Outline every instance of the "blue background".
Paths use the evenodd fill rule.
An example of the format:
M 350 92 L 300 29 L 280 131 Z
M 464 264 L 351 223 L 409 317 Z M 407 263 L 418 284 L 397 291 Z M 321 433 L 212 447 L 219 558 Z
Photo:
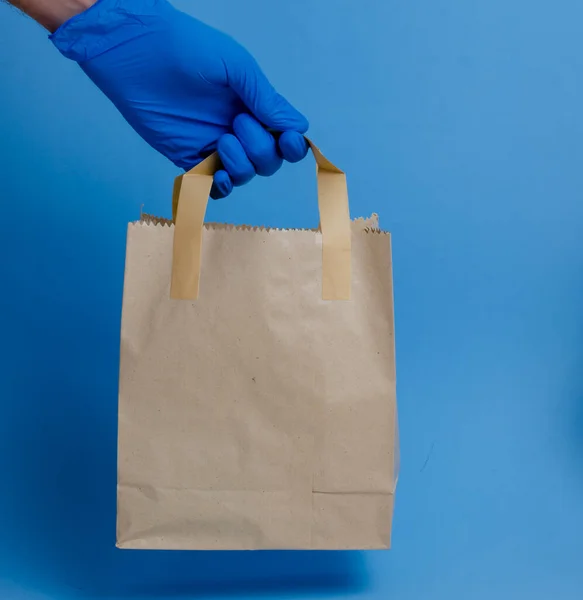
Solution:
M 297 0 L 285 3 L 262 0 L 181 1 L 175 4 L 236 37 L 254 53 L 277 87 L 311 118 L 313 139 L 348 173 L 353 215 L 380 212 L 383 226 L 393 231 L 402 464 L 391 553 L 132 553 L 114 549 L 116 406 L 119 328 L 126 226 L 141 210 L 168 215 L 174 167 L 147 147 L 75 66 L 58 55 L 39 27 L 5 6 L 0 6 L 0 281 L 0 593 L 3 598 L 116 598 L 332 596 L 392 599 L 582 598 L 583 592 L 583 64 L 581 29 L 583 6 L 579 0 L 374 0 Z M 266 180 L 259 180 L 211 207 L 210 219 L 284 226 L 310 226 L 317 222 L 312 164 L 308 160 Z

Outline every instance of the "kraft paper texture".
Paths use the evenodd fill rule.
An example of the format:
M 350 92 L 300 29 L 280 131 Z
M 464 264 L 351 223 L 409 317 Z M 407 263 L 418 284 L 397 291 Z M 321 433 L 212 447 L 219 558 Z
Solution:
M 350 223 L 350 300 L 337 301 L 323 300 L 323 231 L 310 230 L 279 230 L 208 224 L 202 228 L 197 300 L 171 300 L 175 226 L 170 222 L 146 216 L 128 227 L 121 338 L 119 417 L 117 546 L 130 549 L 363 549 L 389 548 L 398 463 L 392 280 L 390 234 L 378 230 L 375 217 Z
M 171 294 L 172 299 L 197 299 L 199 292 L 203 231 L 203 224 L 214 173 L 221 167 L 218 154 L 214 153 L 185 174 L 176 178 L 173 193 L 173 217 L 175 224 Z M 315 158 L 318 189 L 318 202 L 322 249 L 322 298 L 326 300 L 349 300 L 351 280 L 351 232 L 346 177 L 342 171 L 333 165 L 309 139 L 305 138 Z

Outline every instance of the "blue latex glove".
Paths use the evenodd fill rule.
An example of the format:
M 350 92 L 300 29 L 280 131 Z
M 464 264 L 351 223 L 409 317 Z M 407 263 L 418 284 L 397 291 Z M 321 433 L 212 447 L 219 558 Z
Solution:
M 307 154 L 307 145 L 302 135 L 308 128 L 307 119 L 275 91 L 251 55 L 230 37 L 177 10 L 165 0 L 99 0 L 91 8 L 63 24 L 50 38 L 63 55 L 74 60 L 115 105 L 124 117 L 145 141 L 181 168 L 190 169 L 217 148 L 225 169 L 216 173 L 211 195 L 214 199 L 227 196 L 235 186 L 244 185 L 256 175 L 269 176 L 279 169 L 284 159 L 295 163 Z

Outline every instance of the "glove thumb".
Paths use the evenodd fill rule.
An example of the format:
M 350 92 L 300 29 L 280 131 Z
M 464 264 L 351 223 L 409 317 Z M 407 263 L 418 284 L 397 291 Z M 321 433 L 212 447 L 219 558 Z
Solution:
M 305 133 L 309 126 L 307 119 L 298 111 L 283 97 L 275 90 L 252 56 L 243 51 L 235 60 L 231 60 L 226 64 L 228 84 L 235 91 L 252 114 L 265 126 L 279 132 L 290 131 Z

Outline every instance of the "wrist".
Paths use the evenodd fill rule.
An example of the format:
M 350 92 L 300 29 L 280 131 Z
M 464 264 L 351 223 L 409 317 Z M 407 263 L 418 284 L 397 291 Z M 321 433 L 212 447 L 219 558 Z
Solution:
M 49 36 L 54 45 L 64 56 L 81 64 L 147 33 L 151 33 L 173 20 L 178 11 L 166 0 L 89 0 L 90 7 L 76 16 L 71 17 Z
M 54 32 L 64 23 L 68 20 L 80 14 L 92 6 L 98 0 L 20 0 L 18 5 L 23 11 L 49 31 Z

